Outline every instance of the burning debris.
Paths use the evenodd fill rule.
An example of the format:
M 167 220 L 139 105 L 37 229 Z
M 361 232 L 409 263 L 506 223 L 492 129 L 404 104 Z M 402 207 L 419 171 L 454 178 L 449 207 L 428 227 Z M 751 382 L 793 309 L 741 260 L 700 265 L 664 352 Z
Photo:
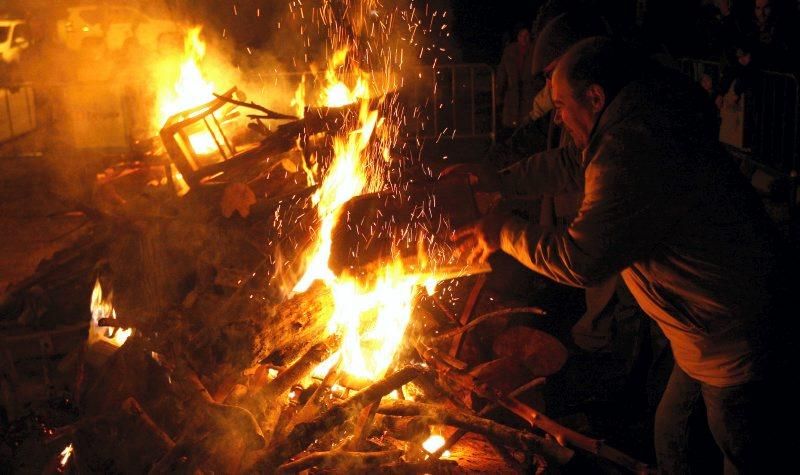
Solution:
M 52 440 L 70 441 L 59 462 L 61 470 L 165 473 L 179 471 L 227 473 L 325 471 L 450 472 L 458 462 L 449 456 L 467 432 L 484 436 L 509 464 L 539 469 L 566 464 L 578 448 L 639 472 L 644 466 L 601 442 L 564 428 L 516 397 L 538 387 L 564 364 L 565 350 L 542 336 L 542 349 L 524 354 L 527 383 L 504 392 L 481 381 L 461 358 L 462 336 L 489 318 L 511 314 L 545 314 L 538 308 L 510 308 L 472 318 L 478 294 L 488 267 L 468 266 L 456 258 L 448 238 L 452 230 L 480 216 L 466 180 L 436 181 L 425 167 L 401 155 L 400 133 L 405 114 L 401 101 L 403 52 L 379 43 L 393 36 L 391 24 L 416 15 L 405 11 L 378 22 L 373 17 L 378 3 L 325 2 L 313 15 L 331 31 L 331 58 L 314 95 L 303 81 L 294 97 L 298 118 L 251 103 L 236 86 L 217 96 L 197 65 L 205 49 L 197 28 L 189 34 L 179 80 L 158 98 L 159 134 L 169 159 L 159 181 L 172 185 L 128 194 L 113 172 L 103 184 L 104 196 L 117 196 L 114 205 L 85 210 L 98 222 L 89 238 L 10 290 L 11 300 L 28 300 L 34 288 L 69 269 L 84 272 L 73 283 L 95 278 L 88 340 L 71 361 L 77 375 L 73 387 L 81 418 L 53 434 Z M 458 319 L 442 305 L 423 311 L 419 304 L 426 289 L 432 295 L 438 283 L 455 279 L 475 283 Z M 487 418 L 496 407 L 506 408 L 531 426 L 524 431 Z M 464 401 L 476 396 L 489 404 L 477 414 Z M 411 45 L 418 25 L 409 26 Z

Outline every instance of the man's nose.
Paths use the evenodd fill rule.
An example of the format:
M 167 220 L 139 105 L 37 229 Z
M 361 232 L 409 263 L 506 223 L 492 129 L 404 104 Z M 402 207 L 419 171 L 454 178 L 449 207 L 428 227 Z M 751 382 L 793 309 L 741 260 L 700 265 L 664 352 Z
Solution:
M 563 122 L 560 110 L 558 109 L 557 108 L 554 112 L 554 118 L 555 124 L 560 126 L 561 124 L 562 126 Z

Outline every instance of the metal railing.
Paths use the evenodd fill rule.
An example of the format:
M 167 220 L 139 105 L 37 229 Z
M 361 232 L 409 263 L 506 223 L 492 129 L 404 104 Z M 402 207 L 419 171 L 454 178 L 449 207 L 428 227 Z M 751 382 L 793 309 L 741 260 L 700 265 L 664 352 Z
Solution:
M 33 88 L 28 84 L 25 84 L 12 87 L 0 87 L 0 144 L 30 132 L 35 129 L 37 124 L 35 110 Z
M 741 143 L 727 144 L 738 148 L 752 160 L 780 173 L 789 175 L 796 174 L 800 166 L 800 109 L 800 88 L 796 75 L 771 71 L 759 71 L 750 78 L 743 94 L 744 105 L 743 114 L 744 124 Z M 682 70 L 698 82 L 708 81 L 714 90 L 718 89 L 723 71 L 719 63 L 709 61 L 690 59 L 682 59 L 681 64 Z M 727 91 L 717 91 L 722 95 Z
M 153 129 L 148 123 L 153 114 L 141 110 L 149 101 L 136 96 L 154 95 L 147 84 L 116 84 L 109 81 L 31 84 L 28 102 L 24 116 L 11 110 L 2 121 L 2 111 L 9 111 L 7 93 L 5 110 L 0 100 L 0 128 L 4 127 L 15 133 L 22 129 L 16 126 L 22 120 L 36 124 L 43 130 L 50 148 L 64 146 L 78 150 L 123 152 L 131 149 L 134 134 Z M 421 140 L 438 140 L 442 138 L 478 138 L 493 142 L 496 134 L 496 118 L 495 75 L 492 67 L 485 64 L 454 64 L 408 68 L 403 73 L 403 83 L 398 94 L 398 100 L 404 107 L 403 127 L 410 138 Z M 248 77 L 248 85 L 258 89 L 251 99 L 267 107 L 287 112 L 289 101 L 305 77 L 308 92 L 318 86 L 310 73 L 288 73 L 266 72 L 255 77 Z M 12 90 L 20 86 L 7 86 Z M 0 134 L 0 142 L 6 137 Z
M 413 88 L 405 101 L 407 107 L 423 106 L 424 119 L 421 126 L 417 131 L 417 135 L 424 138 L 432 138 L 437 140 L 443 136 L 458 138 L 487 138 L 493 141 L 496 136 L 496 105 L 494 68 L 485 64 L 455 64 L 439 66 L 435 68 L 417 68 L 415 76 L 421 80 L 414 83 Z
M 494 68 L 482 63 L 408 67 L 403 73 L 403 86 L 399 92 L 399 100 L 406 110 L 405 125 L 408 132 L 422 139 L 438 139 L 445 136 L 456 138 L 484 138 L 493 140 L 496 135 L 496 105 Z M 267 73 L 257 75 L 256 82 L 264 91 L 272 88 L 295 91 L 305 76 L 307 92 L 315 88 L 314 77 L 311 73 Z

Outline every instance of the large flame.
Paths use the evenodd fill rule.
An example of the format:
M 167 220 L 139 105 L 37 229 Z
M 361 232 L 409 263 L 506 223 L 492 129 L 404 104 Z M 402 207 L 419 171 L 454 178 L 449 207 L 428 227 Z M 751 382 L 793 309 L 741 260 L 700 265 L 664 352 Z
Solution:
M 159 79 L 166 83 L 158 85 L 156 126 L 160 129 L 170 117 L 176 114 L 213 100 L 214 84 L 205 78 L 199 66 L 206 53 L 206 44 L 200 37 L 202 27 L 190 28 L 184 40 L 184 53 L 177 69 L 177 78 L 175 78 L 175 61 L 167 60 L 158 75 Z M 195 152 L 202 154 L 211 152 L 218 149 L 214 139 L 209 133 L 204 131 L 190 136 L 189 141 Z
M 116 313 L 113 307 L 111 295 L 104 299 L 103 294 L 102 287 L 98 278 L 92 292 L 90 306 L 92 316 L 91 319 L 88 343 L 91 344 L 98 341 L 105 341 L 115 346 L 119 347 L 123 345 L 127 339 L 132 333 L 132 329 L 115 328 L 104 326 L 100 326 L 100 320 L 105 318 L 112 319 L 116 319 Z
M 331 233 L 345 203 L 355 196 L 381 189 L 384 185 L 379 172 L 371 167 L 369 163 L 375 163 L 369 153 L 389 154 L 369 146 L 373 134 L 383 121 L 378 120 L 378 111 L 370 109 L 368 75 L 359 71 L 350 75 L 350 85 L 337 77 L 347 58 L 348 49 L 342 48 L 334 54 L 325 75 L 326 86 L 319 100 L 322 105 L 334 108 L 360 101 L 359 126 L 355 129 L 334 138 L 334 157 L 317 193 L 313 197 L 320 221 L 318 236 L 307 260 L 306 272 L 294 288 L 295 292 L 303 292 L 316 280 L 321 280 L 331 288 L 335 307 L 327 328 L 329 332 L 340 334 L 342 338 L 342 348 L 318 369 L 327 368 L 340 357 L 344 371 L 359 378 L 372 379 L 381 377 L 390 365 L 403 335 L 411 313 L 416 286 L 426 281 L 425 277 L 406 274 L 401 261 L 387 265 L 375 273 L 373 281 L 368 285 L 345 275 L 336 277 L 328 266 L 331 249 Z

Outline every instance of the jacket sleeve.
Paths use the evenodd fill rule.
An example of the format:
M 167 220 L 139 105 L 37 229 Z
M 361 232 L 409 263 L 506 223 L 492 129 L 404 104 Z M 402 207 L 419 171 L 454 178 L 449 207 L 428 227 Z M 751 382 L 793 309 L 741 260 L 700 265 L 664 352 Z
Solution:
M 652 147 L 645 146 L 640 140 L 622 145 L 606 140 L 593 157 L 586 170 L 585 195 L 577 217 L 567 228 L 545 228 L 515 218 L 504 225 L 500 238 L 501 249 L 514 257 L 524 265 L 560 283 L 580 287 L 593 286 L 628 267 L 634 262 L 648 256 L 688 208 L 688 199 L 682 198 L 681 185 L 669 181 L 669 168 L 663 164 L 670 161 Z
M 581 153 L 574 144 L 538 153 L 516 163 L 500 171 L 500 178 L 504 194 L 511 196 L 532 196 L 539 197 L 546 194 L 555 194 L 582 190 L 584 177 L 581 162 Z

